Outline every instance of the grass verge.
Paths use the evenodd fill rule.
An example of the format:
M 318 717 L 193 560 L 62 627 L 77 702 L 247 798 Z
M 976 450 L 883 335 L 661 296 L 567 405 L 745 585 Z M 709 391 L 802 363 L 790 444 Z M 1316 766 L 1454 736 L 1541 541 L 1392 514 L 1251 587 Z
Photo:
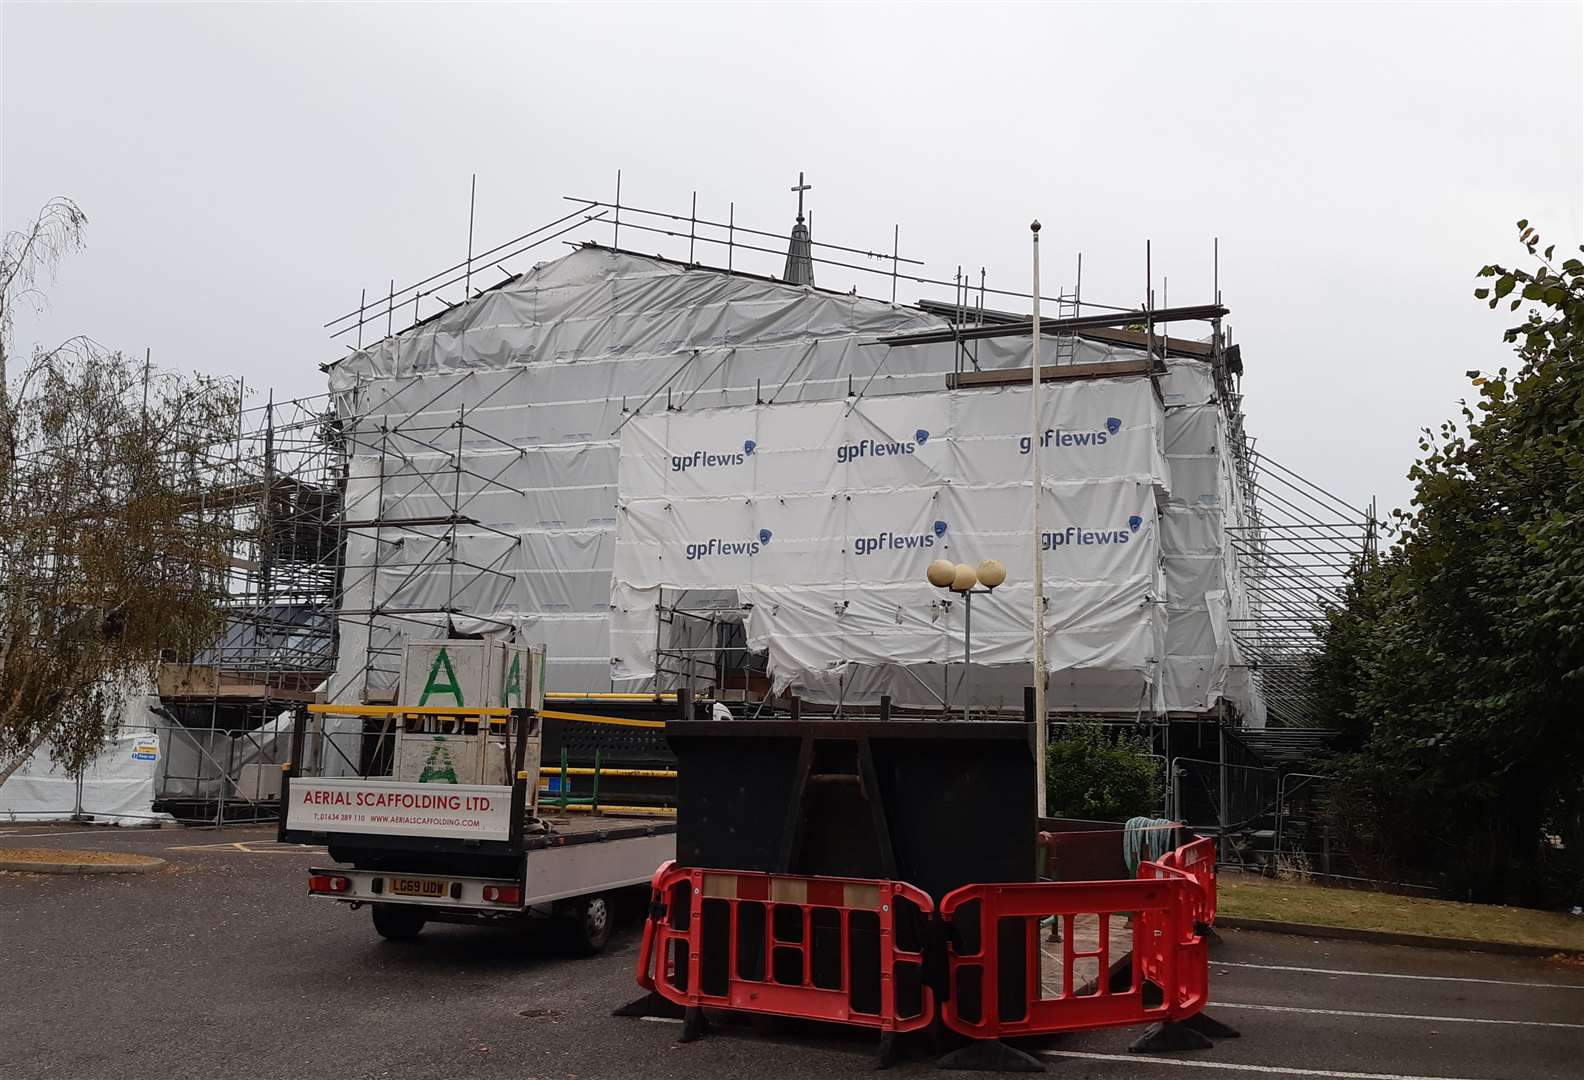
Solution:
M 1218 876 L 1218 913 L 1230 916 L 1448 938 L 1551 947 L 1561 951 L 1584 952 L 1584 916 L 1520 908 L 1465 903 L 1336 888 L 1227 872 Z

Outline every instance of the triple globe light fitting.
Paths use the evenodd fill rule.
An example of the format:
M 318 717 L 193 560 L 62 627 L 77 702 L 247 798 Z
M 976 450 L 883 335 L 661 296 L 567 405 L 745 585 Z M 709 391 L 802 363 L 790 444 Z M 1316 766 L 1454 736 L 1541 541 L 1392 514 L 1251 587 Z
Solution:
M 927 580 L 936 587 L 953 591 L 962 597 L 964 650 L 962 680 L 963 700 L 962 705 L 963 721 L 969 721 L 971 714 L 972 690 L 972 674 L 971 621 L 972 599 L 976 592 L 988 593 L 1005 582 L 1007 575 L 1003 563 L 994 559 L 986 559 L 976 568 L 965 563 L 955 564 L 946 559 L 938 559 L 929 564 L 926 573 Z M 975 588 L 982 585 L 982 591 Z
M 938 559 L 929 564 L 926 574 L 928 581 L 934 586 L 960 593 L 966 593 L 980 585 L 990 591 L 1006 581 L 1006 569 L 998 559 L 987 559 L 980 563 L 977 569 L 967 564 L 953 564 L 950 560 Z

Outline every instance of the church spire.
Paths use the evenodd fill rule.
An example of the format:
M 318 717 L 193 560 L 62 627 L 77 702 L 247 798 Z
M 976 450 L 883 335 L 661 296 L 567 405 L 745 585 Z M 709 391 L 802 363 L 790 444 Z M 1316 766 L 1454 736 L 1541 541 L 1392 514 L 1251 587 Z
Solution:
M 791 234 L 783 279 L 788 283 L 813 287 L 814 283 L 811 249 L 810 228 L 805 224 L 803 193 L 813 186 L 804 182 L 804 174 L 800 171 L 798 185 L 790 189 L 798 194 L 798 215 Z

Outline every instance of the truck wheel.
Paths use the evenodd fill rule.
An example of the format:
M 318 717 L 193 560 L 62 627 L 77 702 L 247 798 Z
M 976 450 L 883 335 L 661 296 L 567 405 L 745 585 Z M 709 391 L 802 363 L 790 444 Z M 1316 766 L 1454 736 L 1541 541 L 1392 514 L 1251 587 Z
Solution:
M 609 939 L 612 925 L 612 910 L 608 897 L 602 893 L 569 901 L 563 911 L 562 920 L 564 935 L 570 947 L 576 954 L 586 956 L 598 953 L 604 949 Z
M 388 941 L 409 941 L 417 937 L 425 925 L 426 919 L 420 911 L 411 905 L 377 903 L 372 906 L 373 921 L 377 932 Z

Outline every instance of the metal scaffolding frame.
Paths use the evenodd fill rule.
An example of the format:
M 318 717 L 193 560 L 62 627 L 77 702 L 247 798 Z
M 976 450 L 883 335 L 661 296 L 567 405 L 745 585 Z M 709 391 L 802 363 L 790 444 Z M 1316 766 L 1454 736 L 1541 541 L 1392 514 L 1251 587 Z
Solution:
M 1321 713 L 1315 695 L 1315 663 L 1320 647 L 1318 633 L 1328 609 L 1339 605 L 1359 559 L 1376 554 L 1382 528 L 1373 501 L 1367 509 L 1357 508 L 1254 449 L 1249 439 L 1245 457 L 1253 518 L 1249 525 L 1230 528 L 1234 552 L 1252 599 L 1253 617 L 1231 619 L 1231 630 L 1264 697 L 1272 726 L 1329 727 L 1334 719 Z
M 469 438 L 518 450 L 509 433 L 487 431 L 476 415 L 484 400 L 444 416 L 444 393 L 391 417 L 382 408 L 417 377 L 374 388 L 361 382 L 351 391 L 252 404 L 239 382 L 236 435 L 214 446 L 203 466 L 223 478 L 218 495 L 194 511 L 229 519 L 231 560 L 224 634 L 209 648 L 164 667 L 159 688 L 172 739 L 193 742 L 194 775 L 161 774 L 168 808 L 187 818 L 217 822 L 266 815 L 271 808 L 242 790 L 226 764 L 239 740 L 259 742 L 264 725 L 316 697 L 337 701 L 351 682 L 393 681 L 401 660 L 398 626 L 433 628 L 454 618 L 489 621 L 468 602 L 476 583 L 501 573 L 501 562 L 470 564 L 456 558 L 458 530 L 482 530 L 520 541 L 469 514 L 469 502 L 485 492 L 514 490 L 501 478 L 472 471 L 462 448 Z M 1252 616 L 1232 619 L 1231 631 L 1265 700 L 1271 726 L 1326 727 L 1314 701 L 1313 671 L 1325 609 L 1338 602 L 1355 562 L 1376 549 L 1382 527 L 1374 510 L 1352 505 L 1259 451 L 1245 429 L 1239 348 L 1232 344 L 1218 285 L 1211 304 L 1157 308 L 1147 251 L 1145 290 L 1132 308 L 1098 303 L 1081 296 L 1082 255 L 1072 284 L 1042 298 L 1059 309 L 1041 328 L 1054 338 L 1054 365 L 1072 364 L 1078 338 L 1145 351 L 1152 366 L 1174 355 L 1206 360 L 1212 368 L 1247 523 L 1229 526 L 1234 557 L 1252 598 Z M 786 253 L 786 234 L 741 225 L 731 204 L 723 221 L 698 214 L 696 195 L 686 215 L 624 204 L 619 179 L 615 199 L 572 198 L 573 209 L 491 248 L 475 252 L 470 221 L 466 258 L 399 289 L 395 283 L 326 324 L 332 339 L 355 352 L 375 336 L 390 338 L 518 278 L 509 262 L 554 242 L 589 245 L 609 228 L 609 246 L 618 251 L 624 234 L 663 240 L 681 265 L 769 281 Z M 1027 316 L 986 306 L 995 297 L 1030 303 L 1025 292 L 989 287 L 983 266 L 975 284 L 959 263 L 954 274 L 927 274 L 924 262 L 901 254 L 899 226 L 886 250 L 808 239 L 811 264 L 861 274 L 894 304 L 904 284 L 939 292 L 910 305 L 946 321 L 939 338 L 955 342 L 954 376 L 981 376 L 979 341 L 1030 332 Z M 745 648 L 722 629 L 741 624 L 741 610 L 685 595 L 662 595 L 663 625 L 697 624 L 704 642 L 662 647 L 657 683 L 730 688 L 729 672 L 742 668 L 744 697 L 754 694 Z M 347 605 L 348 596 L 393 565 L 399 549 L 407 580 L 443 575 L 443 599 L 429 605 L 403 604 L 405 585 L 359 609 Z M 377 460 L 377 482 L 367 494 L 347 502 L 348 468 L 354 454 Z M 370 638 L 363 664 L 335 676 L 343 635 L 354 626 Z M 1211 327 L 1208 342 L 1167 337 L 1161 326 L 1176 319 L 1200 319 Z M 403 514 L 402 505 L 419 490 L 440 500 L 439 513 Z M 656 392 L 628 412 L 686 406 Z M 349 561 L 347 540 L 368 537 L 370 557 Z M 875 367 L 859 373 L 849 396 L 861 397 Z M 495 268 L 503 280 L 478 288 L 472 278 Z M 388 500 L 389 483 L 411 484 L 407 494 Z M 707 249 L 725 265 L 705 268 L 699 256 Z
M 238 424 L 233 438 L 213 446 L 205 465 L 218 480 L 197 512 L 227 520 L 230 567 L 223 604 L 225 628 L 220 638 L 191 657 L 168 658 L 159 674 L 163 743 L 156 790 L 156 807 L 189 820 L 222 821 L 239 817 L 255 818 L 272 810 L 242 792 L 233 771 L 220 763 L 237 739 L 251 739 L 261 727 L 308 702 L 335 666 L 337 651 L 336 607 L 340 596 L 342 495 L 346 472 L 340 421 L 327 394 L 247 406 L 245 384 L 238 383 Z M 187 767 L 174 764 L 173 747 L 191 748 Z
M 388 417 L 381 408 L 417 377 L 383 386 L 384 398 L 373 401 L 366 383 L 336 396 L 288 404 L 318 414 L 330 436 L 315 444 L 321 487 L 333 476 L 343 493 L 348 458 L 355 453 L 378 460 L 377 482 L 366 496 L 341 507 L 333 587 L 321 576 L 306 582 L 311 610 L 338 613 L 342 631 L 355 624 L 370 637 L 363 665 L 342 673 L 345 681 L 392 680 L 400 663 L 400 641 L 388 628 L 406 623 L 432 628 L 453 618 L 486 619 L 468 606 L 467 595 L 477 581 L 501 573 L 500 562 L 474 566 L 456 558 L 458 529 L 498 531 L 468 515 L 468 502 L 483 491 L 512 490 L 499 478 L 472 472 L 462 451 L 465 437 L 517 449 L 508 433 L 489 432 L 474 418 L 481 402 L 438 417 L 442 396 Z M 1231 343 L 1219 290 L 1217 244 L 1214 302 L 1175 308 L 1157 306 L 1148 246 L 1142 300 L 1132 308 L 1098 303 L 1081 296 L 1082 261 L 1079 255 L 1074 282 L 1047 298 L 1059 312 L 1041 328 L 1055 338 L 1055 363 L 1071 363 L 1078 338 L 1144 350 L 1153 366 L 1174 355 L 1204 360 L 1211 364 L 1248 525 L 1233 528 L 1237 560 L 1255 599 L 1255 616 L 1233 626 L 1276 724 L 1315 724 L 1305 679 L 1314 645 L 1312 623 L 1332 598 L 1350 561 L 1375 540 L 1374 520 L 1257 452 L 1243 425 L 1240 351 Z M 696 195 L 687 213 L 672 213 L 623 203 L 619 174 L 615 199 L 569 198 L 575 209 L 476 254 L 470 225 L 465 259 L 399 289 L 394 281 L 371 303 L 365 290 L 356 307 L 325 324 L 333 339 L 356 351 L 369 333 L 391 338 L 517 278 L 508 261 L 558 240 L 576 246 L 594 242 L 588 231 L 610 229 L 609 247 L 620 252 L 624 234 L 652 237 L 678 249 L 675 263 L 774 281 L 750 266 L 774 267 L 786 257 L 786 232 L 755 229 L 738 222 L 731 203 L 724 221 L 698 214 Z M 922 261 L 901 255 L 898 226 L 888 251 L 809 238 L 811 264 L 867 274 L 893 302 L 904 283 L 949 292 L 949 299 L 919 299 L 914 306 L 948 323 L 937 335 L 956 342 L 956 374 L 979 371 L 978 341 L 1028 332 L 1027 316 L 986 307 L 989 297 L 1032 301 L 1025 292 L 989 287 L 984 267 L 975 285 L 964 273 L 929 275 Z M 303 469 L 278 465 L 286 431 L 297 437 L 306 430 L 273 415 L 284 407 L 272 404 L 235 457 L 239 473 L 270 477 L 269 491 Z M 390 567 L 399 548 L 406 580 L 444 574 L 444 599 L 421 606 L 402 604 L 405 584 L 364 607 L 348 607 L 343 598 Z M 242 574 L 238 606 L 252 606 L 251 626 L 271 624 L 269 597 L 283 595 L 278 559 Z M 667 650 L 666 675 L 673 681 L 721 682 L 722 660 L 687 646 Z M 694 610 L 686 596 L 665 599 L 666 623 L 703 621 L 718 638 L 719 606 Z M 305 653 L 303 670 L 327 676 L 334 665 L 335 619 Z M 1167 337 L 1162 325 L 1186 319 L 1210 324 L 1208 342 Z M 418 490 L 442 504 L 438 513 L 402 515 L 402 503 Z M 344 539 L 353 535 L 372 539 L 369 558 L 348 561 Z M 657 391 L 629 412 L 679 407 Z M 477 288 L 471 278 L 494 267 L 503 280 Z M 723 254 L 724 266 L 704 267 L 701 248 Z M 389 482 L 408 484 L 408 496 L 387 499 Z M 326 696 L 333 701 L 349 688 L 333 679 Z M 278 519 L 271 501 L 260 516 L 261 524 Z M 303 583 L 304 568 L 289 563 L 293 583 Z M 397 331 L 398 317 L 410 308 L 411 324 Z M 464 492 L 464 476 L 477 490 Z
M 501 570 L 510 549 L 485 566 L 457 558 L 457 531 L 464 527 L 498 535 L 516 546 L 521 540 L 467 514 L 468 504 L 491 489 L 516 491 L 500 478 L 504 468 L 491 477 L 468 468 L 464 447 L 469 432 L 516 451 L 518 447 L 475 423 L 476 412 L 521 373 L 475 403 L 471 417 L 466 406 L 458 406 L 454 419 L 438 420 L 432 408 L 458 381 L 395 421 L 381 408 L 414 381 L 409 380 L 378 403 L 367 402 L 368 388 L 361 384 L 350 393 L 339 396 L 345 454 L 373 456 L 380 465 L 376 484 L 362 495 L 347 499 L 341 527 L 345 533 L 367 535 L 372 541 L 369 561 L 358 561 L 343 553 L 340 597 L 374 580 L 389 563 L 386 556 L 411 544 L 421 551 L 417 560 L 408 562 L 404 579 L 389 595 L 362 608 L 336 607 L 341 623 L 360 623 L 369 640 L 363 667 L 343 672 L 326 686 L 325 700 L 338 700 L 351 686 L 367 685 L 370 674 L 379 673 L 393 681 L 401 664 L 401 639 L 381 619 L 433 628 L 437 616 L 449 624 L 454 616 L 511 626 L 469 609 L 457 599 L 485 576 L 510 577 Z M 431 574 L 441 574 L 448 583 L 444 603 L 427 606 L 405 603 L 401 595 L 412 581 Z M 442 514 L 404 515 L 403 506 L 419 491 L 443 500 Z M 387 487 L 392 481 L 415 479 L 408 491 L 387 502 Z M 464 475 L 484 485 L 467 493 L 463 489 Z M 426 458 L 442 463 L 425 471 Z M 376 643 L 382 629 L 387 640 Z
M 363 347 L 366 331 L 391 337 L 517 278 L 506 263 L 557 239 L 578 247 L 583 241 L 562 239 L 580 230 L 610 228 L 609 248 L 740 276 L 779 281 L 773 273 L 756 273 L 738 264 L 739 253 L 759 257 L 754 261 L 768 270 L 785 262 L 788 232 L 752 228 L 736 221 L 734 203 L 729 204 L 725 222 L 698 215 L 696 190 L 688 214 L 658 210 L 621 202 L 621 174 L 618 170 L 613 199 L 562 196 L 577 208 L 492 247 L 474 254 L 471 217 L 465 259 L 400 288 L 391 278 L 383 297 L 361 290 L 357 306 L 324 323 L 332 338 L 354 351 Z M 866 274 L 865 280 L 885 285 L 890 303 L 898 303 L 898 288 L 904 284 L 951 291 L 951 301 L 920 301 L 949 307 L 958 313 L 957 322 L 985 322 L 987 297 L 1031 301 L 1027 291 L 988 287 L 988 270 L 981 265 L 977 287 L 958 263 L 952 277 L 927 275 L 924 261 L 900 255 L 900 225 L 894 225 L 890 251 L 853 246 L 809 238 L 811 263 Z M 1144 322 L 1153 303 L 1152 288 L 1135 308 L 1081 300 L 1082 256 L 1078 255 L 1075 284 L 1041 300 L 1056 303 L 1075 317 L 1084 310 L 1128 314 Z M 679 249 L 674 257 L 621 246 L 622 231 L 667 239 Z M 470 282 L 475 273 L 498 268 L 503 278 L 485 288 L 474 288 Z M 724 256 L 724 265 L 703 263 L 697 256 L 702 245 Z M 395 329 L 399 316 L 410 306 L 410 320 L 401 332 Z M 460 295 L 448 300 L 442 293 L 460 285 Z M 420 306 L 426 301 L 440 306 L 425 313 Z M 1110 318 L 1103 325 L 1119 325 L 1127 320 Z M 850 295 L 846 290 L 821 289 L 837 295 Z M 686 243 L 685 259 L 679 250 Z

